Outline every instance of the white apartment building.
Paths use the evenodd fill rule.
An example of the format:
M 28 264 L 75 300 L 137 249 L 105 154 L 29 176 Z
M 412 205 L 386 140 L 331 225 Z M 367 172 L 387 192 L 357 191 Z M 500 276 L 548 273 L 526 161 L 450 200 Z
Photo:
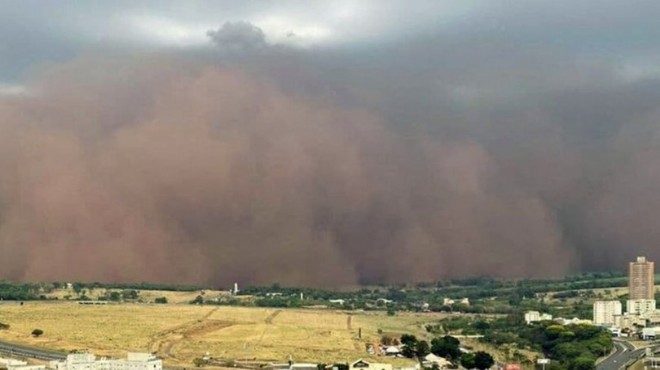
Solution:
M 162 360 L 149 353 L 135 353 L 129 352 L 126 359 L 111 359 L 103 358 L 97 359 L 95 355 L 88 353 L 74 353 L 67 355 L 66 361 L 50 361 L 49 368 L 55 370 L 162 370 Z
M 594 302 L 593 307 L 593 321 L 594 325 L 612 326 L 616 324 L 615 317 L 622 315 L 622 305 L 620 301 L 614 300 L 610 300 L 608 301 L 598 301 Z
M 537 311 L 529 311 L 525 313 L 524 318 L 525 321 L 528 325 L 533 322 L 546 321 L 552 320 L 553 319 L 552 315 L 544 313 L 543 314 Z
M 630 315 L 642 315 L 656 310 L 656 301 L 653 299 L 637 299 L 635 300 L 628 300 L 626 304 L 627 314 Z

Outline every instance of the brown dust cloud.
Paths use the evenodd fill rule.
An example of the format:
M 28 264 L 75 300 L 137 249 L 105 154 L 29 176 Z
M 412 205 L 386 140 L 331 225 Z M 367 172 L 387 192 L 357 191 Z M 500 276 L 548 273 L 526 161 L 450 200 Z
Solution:
M 368 75 L 348 89 L 340 89 L 359 72 L 326 79 L 322 71 L 306 70 L 300 61 L 282 61 L 275 50 L 267 66 L 217 62 L 208 56 L 187 59 L 167 56 L 105 58 L 92 55 L 38 70 L 30 77 L 27 94 L 0 97 L 0 278 L 25 281 L 143 281 L 207 284 L 289 284 L 332 287 L 379 282 L 411 282 L 480 275 L 500 277 L 555 277 L 580 270 L 616 268 L 633 254 L 648 254 L 652 259 L 660 238 L 657 222 L 660 215 L 660 135 L 653 112 L 620 118 L 638 122 L 594 137 L 592 128 L 601 123 L 567 129 L 565 121 L 600 102 L 574 103 L 579 97 L 552 96 L 562 109 L 547 106 L 521 109 L 500 100 L 466 107 L 460 113 L 439 104 L 428 115 L 403 83 L 390 90 Z

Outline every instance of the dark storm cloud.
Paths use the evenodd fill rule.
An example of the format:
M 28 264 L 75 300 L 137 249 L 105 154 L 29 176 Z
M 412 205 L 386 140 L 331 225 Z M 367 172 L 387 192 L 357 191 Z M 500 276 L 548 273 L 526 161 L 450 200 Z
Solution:
M 237 22 L 226 22 L 222 27 L 217 30 L 211 30 L 207 31 L 207 34 L 213 43 L 223 48 L 244 50 L 245 49 L 260 49 L 267 46 L 265 34 L 261 29 L 248 22 L 241 21 Z
M 457 3 L 363 2 L 297 2 L 249 4 L 190 2 L 150 7 L 148 2 L 104 3 L 59 9 L 66 21 L 37 21 L 42 15 L 27 15 L 26 33 L 52 35 L 34 39 L 33 48 L 52 42 L 43 55 L 85 55 L 9 79 L 25 83 L 28 89 L 0 98 L 0 258 L 13 262 L 3 276 L 18 279 L 143 280 L 224 283 L 234 282 L 339 285 L 367 282 L 415 281 L 467 275 L 522 276 L 555 276 L 576 270 L 620 268 L 637 253 L 660 259 L 655 247 L 660 239 L 653 222 L 660 217 L 658 108 L 660 81 L 657 16 L 660 10 L 653 1 L 630 6 L 615 2 L 549 3 L 509 2 Z M 120 26 L 100 25 L 88 35 L 66 39 L 103 11 Z M 19 50 L 33 50 L 16 42 L 17 55 L 38 65 L 46 59 Z M 60 269 L 73 255 L 78 261 L 73 268 Z M 15 17 L 27 11 L 16 4 Z

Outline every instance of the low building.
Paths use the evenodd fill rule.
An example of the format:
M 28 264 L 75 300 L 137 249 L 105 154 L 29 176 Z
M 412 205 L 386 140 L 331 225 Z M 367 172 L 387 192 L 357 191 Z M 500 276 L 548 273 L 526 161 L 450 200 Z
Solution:
M 378 363 L 374 363 L 366 361 L 362 359 L 359 359 L 349 365 L 349 370 L 393 370 L 392 364 Z
M 552 315 L 545 313 L 541 313 L 537 311 L 527 311 L 524 316 L 525 323 L 529 325 L 534 322 L 545 321 L 549 321 L 553 319 Z
M 450 361 L 445 358 L 432 354 L 428 354 L 428 355 L 424 357 L 424 360 L 422 364 L 423 364 L 424 368 L 430 368 L 434 366 L 432 365 L 436 365 L 439 369 L 445 369 L 449 368 L 453 365 Z
M 27 362 L 15 359 L 9 358 L 0 358 L 0 366 L 1 368 L 5 368 L 28 365 L 27 364 Z
M 46 367 L 43 365 L 29 365 L 25 364 L 27 365 L 11 365 L 7 367 L 7 370 L 46 370 Z
M 593 322 L 595 325 L 608 326 L 612 326 L 616 324 L 615 317 L 622 315 L 622 306 L 620 301 L 614 300 L 610 300 L 606 301 L 598 301 L 594 302 L 593 307 Z
M 392 356 L 396 357 L 401 355 L 401 351 L 398 347 L 394 346 L 388 346 L 384 351 L 385 355 L 388 356 Z
M 289 368 L 289 370 L 318 370 L 318 366 L 316 364 L 306 363 L 295 363 L 297 364 L 292 364 Z
M 162 360 L 149 353 L 137 353 L 129 352 L 126 359 L 111 359 L 103 358 L 97 359 L 96 356 L 90 353 L 72 353 L 67 355 L 67 359 L 63 361 L 50 361 L 49 368 L 55 370 L 162 370 Z
M 660 328 L 643 328 L 640 336 L 642 340 L 655 340 L 659 333 L 658 334 Z
M 593 323 L 591 320 L 581 319 L 575 317 L 571 319 L 561 318 L 562 317 L 554 319 L 556 320 L 554 321 L 564 326 L 569 325 L 593 325 Z

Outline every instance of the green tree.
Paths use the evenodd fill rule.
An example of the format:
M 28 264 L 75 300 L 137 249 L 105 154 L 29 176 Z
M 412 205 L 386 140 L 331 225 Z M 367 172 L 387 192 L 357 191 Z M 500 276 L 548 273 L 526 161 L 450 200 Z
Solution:
M 572 370 L 591 370 L 595 369 L 595 362 L 593 358 L 592 357 L 584 356 L 579 356 L 571 363 L 569 369 Z
M 475 368 L 476 365 L 475 360 L 475 355 L 472 353 L 465 353 L 461 355 L 460 360 L 461 366 L 462 366 L 467 369 L 471 369 Z
M 35 337 L 39 337 L 39 336 L 43 335 L 44 331 L 40 329 L 34 329 L 31 334 Z
M 461 355 L 460 346 L 460 341 L 454 337 L 450 336 L 445 336 L 440 338 L 434 338 L 431 342 L 431 352 L 436 355 L 442 357 L 446 358 L 450 360 L 455 360 L 459 359 Z
M 127 290 L 124 290 L 122 293 L 123 299 L 128 300 L 134 300 L 139 298 L 139 294 L 137 290 L 131 289 Z
M 475 353 L 475 357 L 474 359 L 476 368 L 482 370 L 488 369 L 493 366 L 494 362 L 494 360 L 492 356 L 488 353 L 483 351 L 478 351 Z
M 424 340 L 418 342 L 415 351 L 415 353 L 420 362 L 422 361 L 424 357 L 430 353 L 430 347 L 428 342 Z
M 165 297 L 157 297 L 159 298 L 155 298 L 154 302 L 158 304 L 167 304 L 168 302 L 167 298 Z
M 415 357 L 417 351 L 417 347 L 418 339 L 413 335 L 407 334 L 401 335 L 402 353 L 406 358 L 411 358 Z

